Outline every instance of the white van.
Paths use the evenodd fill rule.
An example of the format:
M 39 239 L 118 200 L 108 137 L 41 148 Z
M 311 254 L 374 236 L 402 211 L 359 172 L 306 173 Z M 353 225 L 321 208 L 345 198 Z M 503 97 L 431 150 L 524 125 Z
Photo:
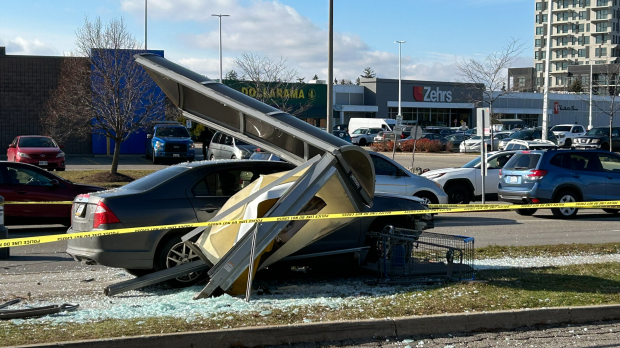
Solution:
M 349 122 L 348 128 L 349 134 L 353 134 L 357 129 L 362 128 L 380 128 L 386 131 L 392 131 L 394 126 L 396 125 L 396 119 L 364 118 L 351 118 Z

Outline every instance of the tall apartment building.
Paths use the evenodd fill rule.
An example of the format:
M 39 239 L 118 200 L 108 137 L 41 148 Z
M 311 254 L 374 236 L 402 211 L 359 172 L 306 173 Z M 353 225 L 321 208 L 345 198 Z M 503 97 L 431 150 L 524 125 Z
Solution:
M 566 90 L 572 81 L 573 74 L 569 70 L 579 71 L 579 77 L 585 85 L 589 85 L 589 75 L 581 72 L 589 69 L 580 66 L 592 64 L 597 65 L 603 65 L 617 62 L 620 54 L 620 0 L 552 0 L 551 21 L 552 26 L 551 35 L 547 33 L 549 14 L 549 1 L 535 1 L 535 8 L 534 73 L 533 86 L 525 89 L 542 92 L 544 84 L 544 74 L 546 55 L 546 43 L 550 36 L 551 43 L 550 74 L 550 90 L 555 91 Z

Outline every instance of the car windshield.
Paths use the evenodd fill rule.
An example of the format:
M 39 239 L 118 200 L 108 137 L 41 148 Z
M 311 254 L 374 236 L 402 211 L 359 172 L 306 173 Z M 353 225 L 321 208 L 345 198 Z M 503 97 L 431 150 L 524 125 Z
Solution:
M 364 134 L 369 130 L 365 128 L 361 128 L 356 130 L 351 134 Z
M 189 167 L 181 166 L 174 166 L 172 167 L 168 167 L 158 171 L 136 180 L 128 184 L 121 187 L 120 189 L 143 191 L 149 190 L 190 169 Z
M 23 148 L 34 147 L 58 147 L 56 143 L 51 138 L 45 137 L 22 137 L 19 141 L 19 147 L 25 147 Z
M 190 137 L 188 130 L 184 127 L 158 127 L 156 132 L 156 136 L 169 137 Z
M 481 140 L 481 136 L 474 136 L 469 139 L 470 140 Z
M 567 132 L 571 131 L 571 126 L 556 126 L 552 128 L 551 127 L 551 131 L 556 131 Z
M 586 135 L 598 136 L 605 135 L 605 136 L 609 135 L 609 128 L 593 128 L 586 133 Z
M 508 137 L 511 139 L 522 139 L 526 138 L 529 134 L 529 132 L 522 131 L 518 131 L 514 133 L 513 133 Z
M 504 167 L 505 171 L 514 171 L 512 170 L 520 171 L 534 169 L 537 165 L 541 156 L 540 154 L 526 153 L 517 153 L 508 161 Z
M 479 156 L 462 166 L 461 168 L 475 168 L 480 162 L 481 156 Z M 487 158 L 488 157 L 492 154 L 487 154 Z

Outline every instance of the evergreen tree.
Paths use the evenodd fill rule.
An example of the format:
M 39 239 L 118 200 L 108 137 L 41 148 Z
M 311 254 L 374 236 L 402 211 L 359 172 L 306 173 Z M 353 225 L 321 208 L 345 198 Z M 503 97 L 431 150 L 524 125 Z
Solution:
M 359 76 L 363 78 L 375 78 L 376 76 L 376 75 L 374 71 L 371 67 L 367 67 L 363 70 L 363 74 Z
M 313 78 L 311 79 L 314 80 L 318 80 L 319 79 L 318 75 L 315 74 Z
M 234 70 L 229 70 L 226 74 L 224 78 L 226 80 L 234 81 L 238 81 L 239 79 L 237 72 Z
M 338 80 L 335 78 L 334 80 L 334 84 L 337 85 L 338 84 Z
M 573 80 L 573 82 L 569 88 L 569 92 L 578 93 L 582 93 L 583 91 L 583 85 L 580 78 L 577 78 Z
M 359 77 L 358 77 L 355 82 L 356 83 L 354 84 L 359 86 L 361 82 Z

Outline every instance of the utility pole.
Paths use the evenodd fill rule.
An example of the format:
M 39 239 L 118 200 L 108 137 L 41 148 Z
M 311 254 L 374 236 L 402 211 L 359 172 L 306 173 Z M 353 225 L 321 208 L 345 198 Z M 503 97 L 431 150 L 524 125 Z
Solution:
M 147 1 L 149 0 L 145 0 L 145 50 L 149 49 L 147 47 Z
M 220 65 L 219 70 L 219 82 L 221 83 L 223 82 L 222 73 L 222 28 L 221 30 L 222 17 L 226 17 L 230 15 L 222 14 L 212 14 L 212 16 L 216 16 L 219 17 L 219 61 Z
M 590 66 L 590 71 L 589 84 L 588 82 L 589 88 L 589 118 L 588 127 L 587 129 L 589 130 L 593 128 L 592 111 L 592 99 L 593 83 L 592 78 L 593 80 L 593 61 L 587 60 L 587 62 Z
M 548 140 L 548 108 L 549 80 L 550 72 L 551 48 L 552 40 L 551 42 L 552 24 L 552 15 L 553 1 L 547 1 L 548 7 L 547 39 L 546 52 L 545 70 L 544 77 L 544 96 L 543 103 L 542 126 L 542 140 Z
M 402 134 L 402 119 L 403 119 L 401 106 L 402 92 L 401 66 L 401 49 L 402 43 L 404 43 L 407 41 L 394 41 L 399 44 L 399 80 L 398 103 L 398 114 L 396 117 L 396 125 L 392 132 L 394 136 L 393 155 L 392 159 L 394 160 L 397 141 L 397 135 Z
M 329 13 L 328 46 L 328 65 L 327 88 L 327 117 L 326 128 L 328 133 L 332 135 L 333 125 L 333 0 L 329 0 Z

